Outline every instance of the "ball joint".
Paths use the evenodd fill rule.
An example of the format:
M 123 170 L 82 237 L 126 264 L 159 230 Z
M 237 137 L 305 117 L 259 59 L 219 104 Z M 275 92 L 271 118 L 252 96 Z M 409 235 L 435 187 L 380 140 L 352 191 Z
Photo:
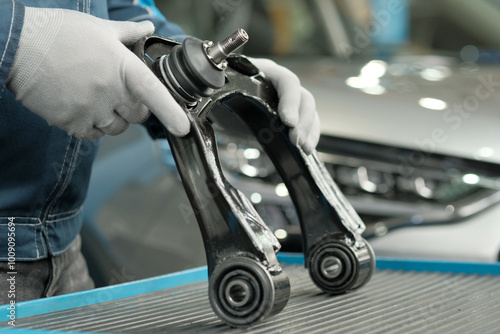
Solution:
M 160 57 L 155 63 L 155 68 L 158 76 L 161 77 L 166 85 L 176 98 L 182 100 L 189 106 L 194 106 L 200 98 L 211 96 L 216 89 L 223 87 L 225 80 L 224 70 L 227 66 L 226 58 L 233 52 L 248 41 L 248 35 L 243 29 L 239 29 L 220 42 L 204 41 L 191 37 L 186 38 L 183 43 L 174 47 L 169 55 Z

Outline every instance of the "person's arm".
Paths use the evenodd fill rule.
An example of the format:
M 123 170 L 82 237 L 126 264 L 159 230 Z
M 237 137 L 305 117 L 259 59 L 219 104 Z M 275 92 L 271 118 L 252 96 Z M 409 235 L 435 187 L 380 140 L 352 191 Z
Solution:
M 138 57 L 127 48 L 141 38 L 153 33 L 154 27 L 151 22 L 128 22 L 105 20 L 73 10 L 50 8 L 37 8 L 26 6 L 18 47 L 5 84 L 8 89 L 13 92 L 17 101 L 52 125 L 59 127 L 69 134 L 83 139 L 94 140 L 106 134 L 115 135 L 125 131 L 129 123 L 140 123 L 146 119 L 151 110 L 172 134 L 183 136 L 189 132 L 190 125 L 186 114 L 173 98 L 165 87 Z
M 22 29 L 24 17 L 24 6 L 22 3 L 11 0 L 0 0 L 0 90 L 4 89 L 8 77 L 13 65 L 15 56 L 19 45 L 19 41 Z
M 157 8 L 153 0 L 108 0 L 108 6 L 109 18 L 112 20 L 141 22 L 139 21 L 149 20 L 155 25 L 155 33 L 162 36 L 177 40 L 182 40 L 187 36 L 183 30 L 179 25 L 167 20 L 163 14 Z

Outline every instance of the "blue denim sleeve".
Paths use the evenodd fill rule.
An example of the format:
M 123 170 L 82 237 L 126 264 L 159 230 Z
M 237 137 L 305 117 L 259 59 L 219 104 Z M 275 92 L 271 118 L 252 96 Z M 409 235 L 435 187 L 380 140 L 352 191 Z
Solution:
M 155 5 L 154 0 L 107 0 L 108 2 L 109 17 L 111 20 L 130 21 L 141 21 L 148 20 L 152 21 L 155 26 L 155 33 L 162 36 L 174 39 L 181 40 L 187 36 L 179 25 L 168 21 Z
M 0 0 L 0 92 L 4 87 L 9 74 L 17 51 L 24 18 L 24 6 L 22 3 L 11 0 Z

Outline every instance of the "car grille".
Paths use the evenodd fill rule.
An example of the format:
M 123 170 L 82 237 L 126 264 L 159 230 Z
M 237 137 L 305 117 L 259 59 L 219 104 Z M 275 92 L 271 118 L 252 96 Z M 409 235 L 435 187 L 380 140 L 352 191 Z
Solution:
M 370 238 L 385 235 L 395 228 L 427 224 L 447 224 L 457 222 L 481 211 L 500 201 L 500 165 L 493 163 L 383 145 L 350 139 L 328 136 L 322 136 L 317 149 L 329 172 L 368 227 L 363 236 Z M 280 240 L 284 251 L 301 251 L 300 229 L 296 213 L 287 191 L 272 163 L 255 140 L 248 136 L 237 136 L 222 133 L 218 135 L 220 160 L 229 181 L 250 198 L 259 213 Z

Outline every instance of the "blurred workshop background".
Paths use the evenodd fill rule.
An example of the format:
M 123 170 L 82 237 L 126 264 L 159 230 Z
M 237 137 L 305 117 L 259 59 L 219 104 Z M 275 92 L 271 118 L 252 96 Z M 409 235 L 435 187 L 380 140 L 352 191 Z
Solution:
M 179 23 L 188 34 L 202 39 L 219 40 L 238 28 L 244 28 L 251 38 L 241 52 L 246 55 L 270 58 L 294 71 L 304 86 L 314 94 L 322 123 L 322 136 L 318 150 L 329 171 L 367 225 L 365 235 L 378 256 L 488 262 L 498 261 L 500 248 L 500 109 L 500 0 L 188 0 L 178 1 L 156 0 L 157 7 L 169 20 Z M 203 244 L 196 221 L 180 181 L 166 141 L 152 141 L 140 126 L 134 126 L 121 136 L 105 138 L 94 169 L 86 207 L 86 222 L 82 233 L 84 251 L 93 277 L 99 286 L 119 283 L 205 265 Z M 283 251 L 299 252 L 301 248 L 297 218 L 286 189 L 256 140 L 243 128 L 224 128 L 216 125 L 220 157 L 227 179 L 247 196 L 283 245 Z

